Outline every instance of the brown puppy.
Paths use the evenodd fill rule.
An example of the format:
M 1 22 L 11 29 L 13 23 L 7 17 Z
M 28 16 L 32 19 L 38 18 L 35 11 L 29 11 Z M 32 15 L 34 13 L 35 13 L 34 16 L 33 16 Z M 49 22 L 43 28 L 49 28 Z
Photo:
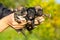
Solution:
M 43 15 L 43 11 L 42 7 L 38 6 L 35 6 L 36 12 L 38 13 L 36 13 L 38 17 L 35 18 L 35 24 L 37 25 L 41 23 L 45 20 Z

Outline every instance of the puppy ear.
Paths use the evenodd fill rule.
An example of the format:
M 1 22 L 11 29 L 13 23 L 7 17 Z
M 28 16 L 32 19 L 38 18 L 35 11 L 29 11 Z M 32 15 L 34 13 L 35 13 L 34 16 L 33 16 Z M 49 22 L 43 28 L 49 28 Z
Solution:
M 23 7 L 24 6 L 18 6 L 17 9 L 18 10 L 20 11 Z
M 20 10 L 23 12 L 25 12 L 27 9 L 27 7 L 24 7 Z
M 35 6 L 36 13 L 39 9 L 42 10 L 42 7 L 40 6 Z
M 25 9 L 27 9 L 27 7 L 22 6 L 18 6 L 17 9 L 19 11 Z
M 36 11 L 38 9 L 42 9 L 42 7 L 40 6 L 35 6 Z

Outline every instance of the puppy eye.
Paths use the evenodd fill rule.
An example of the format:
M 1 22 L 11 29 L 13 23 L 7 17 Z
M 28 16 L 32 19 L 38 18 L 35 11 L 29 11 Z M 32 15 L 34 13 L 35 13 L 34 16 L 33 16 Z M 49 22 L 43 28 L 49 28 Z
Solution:
M 42 9 L 38 9 L 38 11 L 44 11 Z

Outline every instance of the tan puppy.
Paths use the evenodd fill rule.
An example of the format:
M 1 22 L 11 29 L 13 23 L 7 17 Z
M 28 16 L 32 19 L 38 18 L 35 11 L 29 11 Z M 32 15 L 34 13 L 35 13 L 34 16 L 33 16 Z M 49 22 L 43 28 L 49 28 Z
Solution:
M 37 16 L 39 17 L 35 18 L 35 24 L 37 24 L 37 25 L 43 22 L 45 19 L 42 12 L 42 10 L 43 12 L 42 7 L 38 6 L 35 6 L 36 11 L 37 13 L 40 8 L 41 12 L 38 14 L 43 16 Z

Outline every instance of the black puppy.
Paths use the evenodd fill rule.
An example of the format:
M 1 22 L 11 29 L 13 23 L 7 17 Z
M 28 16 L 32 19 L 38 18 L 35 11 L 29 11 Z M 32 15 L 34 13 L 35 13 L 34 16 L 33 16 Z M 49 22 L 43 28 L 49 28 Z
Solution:
M 28 31 L 32 31 L 30 30 L 34 29 L 34 23 L 36 11 L 34 7 L 29 7 L 27 10 L 26 20 L 31 22 L 32 23 L 28 23 L 26 24 L 26 28 Z
M 37 9 L 34 7 L 29 7 L 27 10 L 27 16 L 26 17 L 27 21 L 31 21 L 31 24 L 27 23 L 26 27 L 29 32 L 31 30 L 34 29 L 35 24 L 34 23 L 35 18 L 39 16 L 42 16 L 43 14 L 43 9 L 41 8 Z M 39 22 L 38 20 L 39 24 L 41 23 Z M 37 11 L 36 12 L 36 10 L 37 10 Z

